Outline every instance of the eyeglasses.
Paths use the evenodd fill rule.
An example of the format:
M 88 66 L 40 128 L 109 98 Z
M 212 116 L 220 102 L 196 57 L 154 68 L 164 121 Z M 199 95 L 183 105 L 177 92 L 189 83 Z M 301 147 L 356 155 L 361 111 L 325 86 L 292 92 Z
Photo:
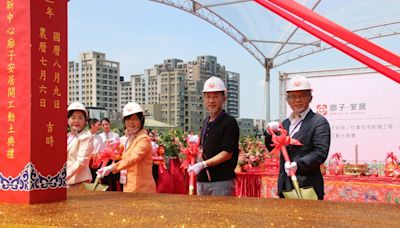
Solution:
M 287 99 L 290 100 L 295 100 L 299 99 L 302 100 L 307 98 L 311 96 L 311 94 L 307 93 L 303 94 L 299 94 L 297 95 L 291 94 L 292 95 L 287 95 Z

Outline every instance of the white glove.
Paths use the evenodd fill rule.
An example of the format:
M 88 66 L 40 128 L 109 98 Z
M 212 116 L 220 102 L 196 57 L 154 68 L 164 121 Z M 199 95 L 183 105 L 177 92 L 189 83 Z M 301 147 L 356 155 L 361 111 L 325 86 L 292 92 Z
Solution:
M 198 135 L 193 135 L 189 136 L 189 141 L 188 139 L 189 143 L 193 144 L 197 144 L 199 139 Z
M 274 132 L 278 132 L 279 128 L 279 122 L 275 121 L 272 121 L 267 124 L 267 129 L 269 128 Z
M 290 170 L 292 170 L 295 174 L 297 170 L 297 163 L 295 162 L 285 162 L 284 167 L 285 171 L 288 176 L 290 176 Z
M 101 178 L 103 178 L 108 175 L 113 171 L 113 167 L 114 166 L 110 165 L 99 169 L 96 173 L 98 174 L 96 175 L 101 175 Z
M 198 175 L 199 174 L 201 170 L 205 168 L 205 162 L 199 162 L 193 165 L 189 165 L 188 169 L 187 170 L 188 173 L 193 172 L 194 172 L 195 175 Z
M 152 153 L 155 155 L 157 155 L 157 150 L 159 146 L 158 144 L 153 141 L 151 141 L 152 149 Z

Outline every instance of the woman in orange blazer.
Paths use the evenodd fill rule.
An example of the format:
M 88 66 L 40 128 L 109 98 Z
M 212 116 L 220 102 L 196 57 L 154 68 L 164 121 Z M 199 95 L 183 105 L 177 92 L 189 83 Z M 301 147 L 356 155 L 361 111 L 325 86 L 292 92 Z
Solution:
M 153 163 L 151 141 L 146 130 L 143 128 L 145 119 L 143 110 L 139 104 L 133 102 L 129 102 L 124 106 L 123 113 L 123 121 L 126 128 L 130 134 L 125 144 L 125 150 L 120 161 L 114 164 L 105 167 L 99 170 L 98 172 L 102 177 L 107 175 L 112 172 L 114 173 L 121 172 L 121 181 L 124 185 L 123 190 L 124 192 L 147 193 L 156 193 L 156 185 L 152 175 L 152 165 Z

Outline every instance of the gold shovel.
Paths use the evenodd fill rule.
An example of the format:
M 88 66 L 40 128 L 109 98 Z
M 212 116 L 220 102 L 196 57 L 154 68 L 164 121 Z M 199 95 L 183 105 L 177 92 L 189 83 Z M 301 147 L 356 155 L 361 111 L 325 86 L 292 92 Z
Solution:
M 273 144 L 275 147 L 271 153 L 273 153 L 280 150 L 284 158 L 285 162 L 291 162 L 286 149 L 286 145 L 292 144 L 293 145 L 303 145 L 297 140 L 293 139 L 289 136 L 287 136 L 287 131 L 283 127 L 280 122 L 278 130 L 281 134 L 278 138 L 275 132 L 268 126 L 267 130 L 272 137 Z M 289 174 L 291 178 L 293 186 L 294 186 L 294 190 L 286 191 L 282 192 L 285 198 L 292 199 L 303 199 L 318 200 L 318 197 L 313 187 L 306 187 L 300 188 L 297 178 L 293 170 L 289 170 Z
M 300 188 L 298 183 L 297 178 L 293 170 L 289 170 L 289 173 L 295 190 L 285 191 L 282 192 L 285 198 L 292 199 L 301 199 L 318 200 L 318 197 L 313 187 L 306 187 Z M 287 152 L 286 147 L 283 146 L 281 149 L 282 154 L 285 160 L 285 162 L 290 162 L 290 159 Z
M 100 184 L 101 176 L 102 175 L 97 175 L 95 180 L 94 183 L 82 183 L 80 187 L 80 189 L 82 189 L 92 191 L 106 191 L 108 189 L 108 185 L 106 185 Z

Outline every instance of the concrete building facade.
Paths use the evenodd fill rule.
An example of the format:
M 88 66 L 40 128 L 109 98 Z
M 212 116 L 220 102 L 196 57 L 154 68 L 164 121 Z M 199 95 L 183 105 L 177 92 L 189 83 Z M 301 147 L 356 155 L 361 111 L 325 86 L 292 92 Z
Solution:
M 105 53 L 96 52 L 92 51 L 93 52 L 85 52 L 81 53 L 78 61 L 70 61 L 68 71 L 68 102 L 79 101 L 83 103 L 86 106 L 98 107 L 103 108 L 113 113 L 119 112 L 120 80 L 119 82 L 120 74 L 120 66 L 119 62 L 108 60 L 107 61 Z
M 113 119 L 119 119 L 124 105 L 130 101 L 134 101 L 145 107 L 146 114 L 157 120 L 187 131 L 199 131 L 203 121 L 207 115 L 203 102 L 202 89 L 204 82 L 213 75 L 219 77 L 225 82 L 227 89 L 227 101 L 224 108 L 230 114 L 235 117 L 239 117 L 239 105 L 240 75 L 234 72 L 226 71 L 224 66 L 218 63 L 216 56 L 198 56 L 195 61 L 184 62 L 179 59 L 167 59 L 151 68 L 143 70 L 145 74 L 131 75 L 129 81 L 123 81 L 124 77 L 120 76 L 120 66 L 119 62 L 107 60 L 104 53 L 91 51 L 81 53 L 78 61 L 70 61 L 68 75 L 68 102 L 81 101 L 85 106 L 101 108 L 111 113 L 106 115 Z
M 240 114 L 240 74 L 234 72 L 226 71 L 226 79 L 225 83 L 227 88 L 227 96 L 226 109 L 229 114 L 236 118 L 239 118 Z
M 224 66 L 217 62 L 217 57 L 213 56 L 198 56 L 195 61 L 184 62 L 179 59 L 165 59 L 162 64 L 157 64 L 153 68 L 144 70 L 148 78 L 148 104 L 161 104 L 161 117 L 160 121 L 183 129 L 187 131 L 198 131 L 203 121 L 208 114 L 204 108 L 202 94 L 202 88 L 205 81 L 212 76 L 220 77 L 225 83 L 228 89 L 227 98 L 224 109 L 230 114 L 235 117 L 239 117 L 239 98 L 240 82 L 238 73 L 226 71 Z
M 160 86 L 161 88 L 160 100 L 161 108 L 161 122 L 181 128 L 185 128 L 184 119 L 184 115 L 185 111 L 184 106 L 185 93 L 184 95 L 185 87 L 185 77 L 186 75 L 181 72 L 177 71 L 167 71 L 160 74 L 161 82 Z
M 240 135 L 244 135 L 249 136 L 249 135 L 258 136 L 262 136 L 263 133 L 266 128 L 266 121 L 264 120 L 259 119 L 243 118 L 237 118 L 237 122 L 239 126 L 240 131 Z
M 138 103 L 143 106 L 143 105 L 147 104 L 147 95 L 148 85 L 147 80 L 148 80 L 147 76 L 143 75 L 144 74 L 140 74 L 138 75 L 131 75 L 129 81 L 121 81 L 120 86 L 121 84 L 120 95 L 120 111 L 122 112 L 123 108 L 125 104 L 132 101 Z

